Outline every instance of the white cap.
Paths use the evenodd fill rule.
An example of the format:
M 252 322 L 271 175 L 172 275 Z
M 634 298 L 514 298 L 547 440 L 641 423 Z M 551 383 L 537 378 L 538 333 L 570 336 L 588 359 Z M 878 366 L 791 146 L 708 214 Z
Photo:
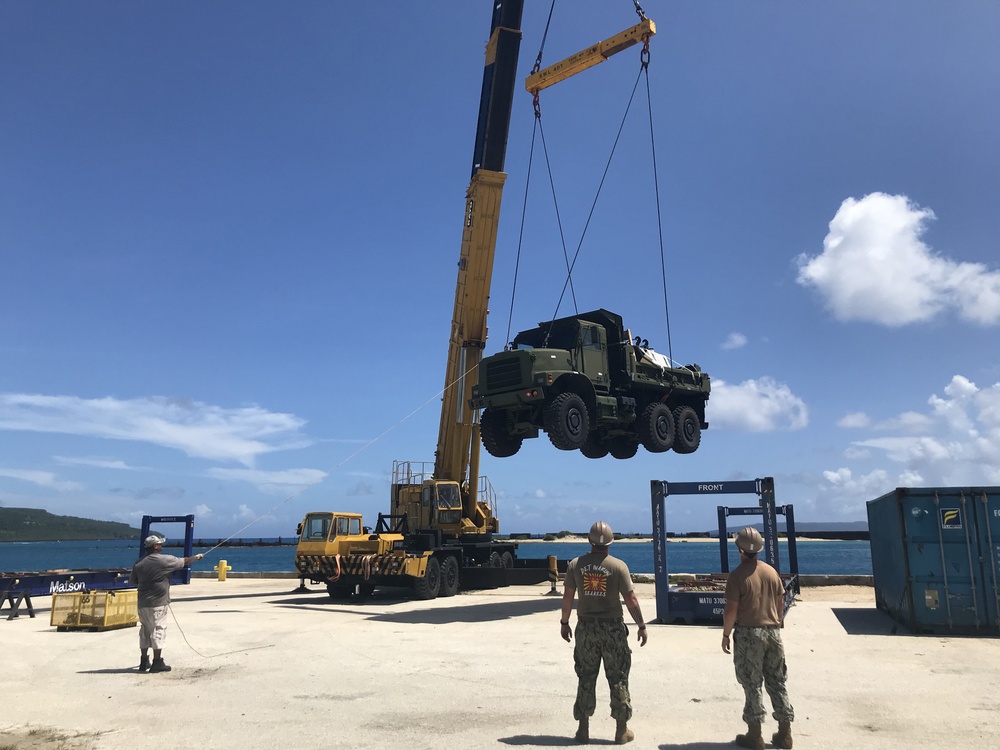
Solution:
M 162 545 L 166 541 L 165 538 L 155 534 L 152 534 L 144 539 L 144 546 L 148 549 L 153 547 L 157 545 Z

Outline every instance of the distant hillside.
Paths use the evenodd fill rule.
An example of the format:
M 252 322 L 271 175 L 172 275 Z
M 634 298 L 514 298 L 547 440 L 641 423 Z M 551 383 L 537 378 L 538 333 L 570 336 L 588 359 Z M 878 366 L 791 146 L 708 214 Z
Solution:
M 22 508 L 0 508 L 0 541 L 51 541 L 84 540 L 137 539 L 141 529 L 131 527 L 125 523 L 101 521 L 68 516 L 55 515 L 43 510 Z

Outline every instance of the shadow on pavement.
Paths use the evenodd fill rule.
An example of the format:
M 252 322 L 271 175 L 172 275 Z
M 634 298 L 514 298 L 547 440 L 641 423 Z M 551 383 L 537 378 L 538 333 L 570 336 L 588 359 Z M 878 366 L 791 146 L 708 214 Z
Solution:
M 657 750 L 718 750 L 722 748 L 731 748 L 736 747 L 735 742 L 694 742 L 692 743 L 680 743 L 660 744 Z
M 894 620 L 881 610 L 866 607 L 862 608 L 831 608 L 833 612 L 846 632 L 851 635 L 912 635 L 906 627 L 898 624 Z
M 517 746 L 579 746 L 572 737 L 567 737 L 547 735 L 518 735 L 512 737 L 498 738 L 498 742 L 505 744 Z M 609 744 L 615 744 L 611 741 L 603 741 L 599 739 L 592 739 L 588 744 L 594 745 Z
M 561 599 L 547 598 L 540 598 L 536 600 L 506 601 L 471 605 L 443 606 L 438 605 L 431 609 L 400 612 L 379 612 L 362 605 L 348 608 L 334 602 L 329 602 L 327 606 L 318 607 L 315 600 L 302 601 L 298 599 L 273 602 L 280 606 L 301 607 L 306 603 L 312 609 L 367 616 L 369 620 L 377 622 L 419 624 L 441 624 L 459 622 L 488 622 L 530 615 L 542 612 L 557 612 L 561 606 Z

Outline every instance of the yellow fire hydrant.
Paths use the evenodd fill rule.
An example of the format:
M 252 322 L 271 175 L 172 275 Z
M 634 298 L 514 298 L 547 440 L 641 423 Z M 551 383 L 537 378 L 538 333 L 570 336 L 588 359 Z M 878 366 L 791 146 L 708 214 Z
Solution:
M 232 570 L 232 567 L 228 565 L 226 559 L 221 559 L 217 565 L 213 569 L 218 572 L 218 580 L 221 582 L 225 582 L 227 577 L 227 571 Z

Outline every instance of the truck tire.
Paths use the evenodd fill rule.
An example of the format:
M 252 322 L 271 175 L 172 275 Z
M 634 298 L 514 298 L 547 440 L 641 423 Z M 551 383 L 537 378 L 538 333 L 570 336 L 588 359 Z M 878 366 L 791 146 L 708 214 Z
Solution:
M 440 567 L 440 579 L 439 596 L 444 597 L 450 597 L 456 595 L 459 589 L 460 579 L 460 572 L 457 558 L 453 556 L 447 556 L 442 559 Z
M 356 588 L 353 585 L 327 583 L 327 590 L 330 598 L 336 601 L 342 601 L 350 598 Z
M 638 447 L 638 441 L 624 437 L 618 437 L 608 442 L 609 451 L 612 457 L 623 460 L 632 458 L 636 455 Z
M 694 409 L 688 406 L 678 406 L 673 411 L 675 424 L 674 451 L 680 454 L 689 454 L 695 452 L 700 445 L 701 433 L 700 419 Z
M 422 578 L 416 580 L 414 587 L 414 595 L 417 600 L 428 600 L 436 598 L 439 592 L 441 581 L 441 569 L 439 561 L 436 557 L 431 557 L 427 562 L 425 574 Z
M 489 560 L 489 567 L 494 568 L 498 568 L 503 567 L 502 563 L 502 559 L 500 553 L 496 551 L 492 551 L 490 555 Z
M 510 551 L 506 551 L 501 554 L 501 567 L 508 569 L 513 568 L 514 560 L 513 555 Z
M 567 392 L 558 395 L 545 407 L 544 416 L 544 427 L 553 446 L 561 450 L 576 450 L 582 447 L 586 441 L 589 433 L 589 415 L 583 399 L 575 393 Z
M 597 437 L 596 433 L 591 433 L 584 444 L 579 451 L 586 457 L 592 459 L 599 459 L 608 455 L 608 447 Z
M 648 405 L 641 415 L 638 424 L 638 432 L 639 438 L 644 448 L 651 453 L 660 453 L 668 451 L 673 447 L 675 435 L 675 418 L 671 411 L 665 404 L 657 402 Z
M 495 412 L 487 407 L 483 412 L 480 419 L 480 432 L 483 445 L 489 454 L 495 457 L 502 458 L 513 456 L 518 452 L 523 442 L 523 438 L 509 436 L 506 431 L 506 418 L 504 412 Z

